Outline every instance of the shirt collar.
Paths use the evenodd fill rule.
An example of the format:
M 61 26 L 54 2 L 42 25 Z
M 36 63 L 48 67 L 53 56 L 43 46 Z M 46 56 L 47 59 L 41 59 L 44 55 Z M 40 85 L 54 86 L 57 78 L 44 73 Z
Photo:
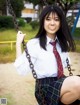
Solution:
M 50 37 L 46 36 L 47 38 L 47 45 L 51 43 L 49 42 L 53 42 L 57 40 L 58 41 L 57 35 L 55 39 L 56 40 L 51 39 Z

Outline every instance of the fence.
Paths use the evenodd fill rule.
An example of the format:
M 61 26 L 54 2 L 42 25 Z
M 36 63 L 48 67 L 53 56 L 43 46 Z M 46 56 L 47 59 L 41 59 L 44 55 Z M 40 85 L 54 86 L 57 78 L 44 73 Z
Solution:
M 17 43 L 15 42 L 17 41 L 0 41 L 0 44 L 10 44 L 11 51 L 13 48 L 13 44 Z M 26 43 L 28 40 L 25 40 Z

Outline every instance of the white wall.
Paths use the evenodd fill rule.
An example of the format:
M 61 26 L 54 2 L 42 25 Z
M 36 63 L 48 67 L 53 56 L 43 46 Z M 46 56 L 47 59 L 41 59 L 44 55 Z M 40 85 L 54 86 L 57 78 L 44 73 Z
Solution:
M 33 19 L 31 20 L 35 20 L 38 16 L 37 15 L 37 13 L 25 13 L 23 11 L 21 17 L 26 18 L 27 17 L 31 17 Z M 25 8 L 32 9 L 33 9 L 33 4 L 31 3 L 26 3 L 28 4 L 24 4 Z M 38 10 L 38 6 L 39 5 L 35 6 L 35 9 Z

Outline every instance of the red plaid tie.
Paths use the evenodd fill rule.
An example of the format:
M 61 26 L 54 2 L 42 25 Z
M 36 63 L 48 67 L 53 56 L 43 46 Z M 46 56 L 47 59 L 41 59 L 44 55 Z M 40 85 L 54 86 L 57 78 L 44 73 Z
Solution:
M 50 42 L 51 45 L 53 45 L 53 52 L 56 58 L 58 69 L 58 78 L 63 77 L 63 68 L 61 59 L 59 54 L 56 48 L 56 41 L 54 42 Z

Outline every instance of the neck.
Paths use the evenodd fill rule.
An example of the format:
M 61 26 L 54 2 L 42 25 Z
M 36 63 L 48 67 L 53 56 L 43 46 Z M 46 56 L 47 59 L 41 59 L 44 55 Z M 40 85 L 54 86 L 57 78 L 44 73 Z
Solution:
M 56 35 L 51 34 L 47 34 L 47 36 L 54 40 L 55 40 L 56 36 Z

